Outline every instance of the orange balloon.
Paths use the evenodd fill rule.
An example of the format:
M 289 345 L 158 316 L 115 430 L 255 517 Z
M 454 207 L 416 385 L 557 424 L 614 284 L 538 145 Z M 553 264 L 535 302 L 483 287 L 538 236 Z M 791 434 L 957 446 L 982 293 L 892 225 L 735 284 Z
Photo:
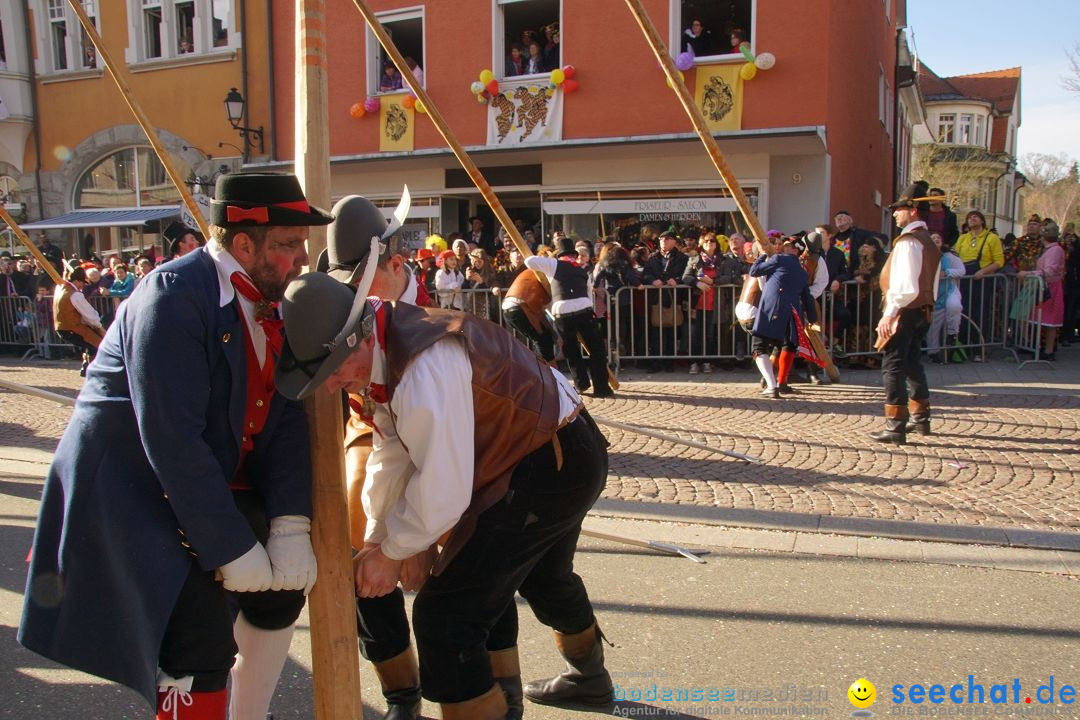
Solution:
M 363 103 L 359 102 L 352 105 L 349 112 L 351 116 L 358 119 L 363 117 L 366 113 Z
M 402 103 L 403 107 L 411 109 L 415 107 L 416 99 L 414 96 L 410 95 L 403 99 Z

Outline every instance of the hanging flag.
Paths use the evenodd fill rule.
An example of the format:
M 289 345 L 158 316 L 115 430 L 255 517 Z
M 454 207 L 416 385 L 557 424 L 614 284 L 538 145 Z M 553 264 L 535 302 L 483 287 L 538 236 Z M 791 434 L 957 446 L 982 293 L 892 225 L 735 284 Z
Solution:
M 510 147 L 536 142 L 549 142 L 561 140 L 563 96 L 566 92 L 561 88 L 552 90 L 547 83 L 534 80 L 516 82 L 508 79 L 500 83 L 500 91 L 491 98 L 488 105 L 488 122 L 487 145 Z
M 743 82 L 739 74 L 740 64 L 725 64 L 723 65 L 706 65 L 698 66 L 696 73 L 695 101 L 713 132 L 741 130 Z
M 414 131 L 415 113 L 414 109 L 404 107 L 402 102 L 408 95 L 383 96 L 380 108 L 380 151 L 386 152 L 399 151 L 414 151 Z

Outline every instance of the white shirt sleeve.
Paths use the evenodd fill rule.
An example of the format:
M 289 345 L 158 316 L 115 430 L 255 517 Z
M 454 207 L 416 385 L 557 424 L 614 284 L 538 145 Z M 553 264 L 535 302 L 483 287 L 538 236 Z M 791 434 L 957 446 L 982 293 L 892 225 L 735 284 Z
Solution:
M 525 265 L 528 269 L 544 273 L 549 279 L 554 277 L 557 267 L 558 260 L 553 257 L 534 256 L 525 257 Z
M 460 289 L 463 284 L 463 277 L 457 273 L 451 273 L 440 269 L 436 274 L 435 282 L 437 291 L 450 291 Z
M 896 316 L 901 310 L 915 300 L 919 293 L 918 274 L 922 261 L 922 246 L 914 240 L 902 238 L 894 246 L 890 260 L 890 272 L 883 316 L 888 317 Z
M 815 275 L 810 286 L 810 292 L 812 297 L 816 299 L 820 297 L 829 283 L 828 269 L 824 257 L 819 257 L 815 271 Z
M 84 295 L 80 292 L 73 292 L 70 297 L 72 304 L 80 314 L 87 325 L 96 328 L 102 328 L 100 317 L 97 311 L 94 310 Z
M 369 478 L 361 498 L 369 519 L 365 540 L 381 543 L 382 551 L 388 558 L 402 560 L 425 550 L 456 524 L 472 499 L 474 469 L 474 412 L 471 382 L 472 370 L 465 347 L 458 339 L 446 338 L 423 352 L 412 361 L 397 387 L 390 405 L 396 419 L 394 424 L 385 406 L 377 406 L 375 422 L 380 432 L 376 433 L 367 467 Z

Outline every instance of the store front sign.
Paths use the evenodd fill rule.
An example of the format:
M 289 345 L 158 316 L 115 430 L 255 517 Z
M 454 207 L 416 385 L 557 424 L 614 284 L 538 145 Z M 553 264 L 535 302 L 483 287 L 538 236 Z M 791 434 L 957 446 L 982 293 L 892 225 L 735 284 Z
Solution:
M 669 219 L 694 219 L 680 217 L 687 214 L 714 212 L 733 212 L 737 210 L 737 206 L 733 198 L 664 198 L 556 201 L 545 202 L 543 206 L 545 212 L 552 215 L 631 214 L 640 215 L 642 221 Z

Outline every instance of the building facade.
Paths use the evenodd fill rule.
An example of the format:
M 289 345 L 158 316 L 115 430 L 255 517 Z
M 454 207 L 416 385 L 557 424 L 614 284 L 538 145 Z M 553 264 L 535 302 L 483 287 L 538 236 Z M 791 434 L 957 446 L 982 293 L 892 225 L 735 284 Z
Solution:
M 928 131 L 915 148 L 915 166 L 928 180 L 946 190 L 953 208 L 961 219 L 970 210 L 980 210 L 986 217 L 988 225 L 1003 236 L 1010 232 L 1020 234 L 1023 230 L 1020 190 L 1024 181 L 1017 168 L 1016 142 L 1021 119 L 1021 71 L 1020 67 L 975 74 L 941 78 L 925 64 L 920 64 L 919 81 L 925 99 Z
M 727 231 L 742 227 L 733 203 L 632 17 L 623 4 L 572 0 L 461 0 L 455 3 L 376 0 L 369 3 L 404 54 L 413 60 L 428 92 L 514 218 L 545 231 L 560 227 L 585 237 L 639 233 L 643 226 L 708 226 Z M 674 55 L 696 50 L 684 79 L 703 107 L 721 120 L 715 134 L 727 160 L 766 226 L 792 231 L 824 221 L 839 209 L 847 209 L 861 225 L 878 231 L 892 228 L 887 209 L 905 163 L 897 156 L 921 118 L 918 92 L 902 94 L 897 81 L 906 13 L 904 3 L 887 0 L 807 0 L 803 2 L 646 0 L 647 10 Z M 492 216 L 432 124 L 416 110 L 371 33 L 350 2 L 326 5 L 332 191 L 335 197 L 358 192 L 391 207 L 407 182 L 415 201 L 409 225 L 414 239 L 427 232 L 461 230 L 475 214 L 492 230 Z M 293 158 L 293 7 L 274 4 L 275 165 L 288 166 Z M 731 40 L 740 30 L 752 56 L 774 55 L 775 65 L 748 80 L 737 77 L 748 61 Z M 530 39 L 538 40 L 539 67 L 516 65 L 515 45 L 527 60 Z M 488 69 L 499 87 L 478 97 L 470 85 L 478 83 Z M 555 85 L 549 71 L 572 66 L 572 81 Z
M 157 158 L 67 0 L 0 0 L 0 15 L 8 71 L 0 70 L 0 98 L 10 115 L 0 122 L 0 173 L 17 179 L 16 197 L 27 232 L 44 232 L 67 252 L 85 256 L 91 250 L 101 255 L 161 247 L 156 228 L 179 215 L 179 196 Z M 250 0 L 91 0 L 82 2 L 115 62 L 125 62 L 129 85 L 179 169 L 197 193 L 220 172 L 239 167 L 246 145 L 228 121 L 223 100 L 232 87 L 240 89 L 246 99 L 246 126 L 264 125 L 269 119 L 267 3 Z M 259 148 L 248 147 L 250 159 L 258 160 Z

